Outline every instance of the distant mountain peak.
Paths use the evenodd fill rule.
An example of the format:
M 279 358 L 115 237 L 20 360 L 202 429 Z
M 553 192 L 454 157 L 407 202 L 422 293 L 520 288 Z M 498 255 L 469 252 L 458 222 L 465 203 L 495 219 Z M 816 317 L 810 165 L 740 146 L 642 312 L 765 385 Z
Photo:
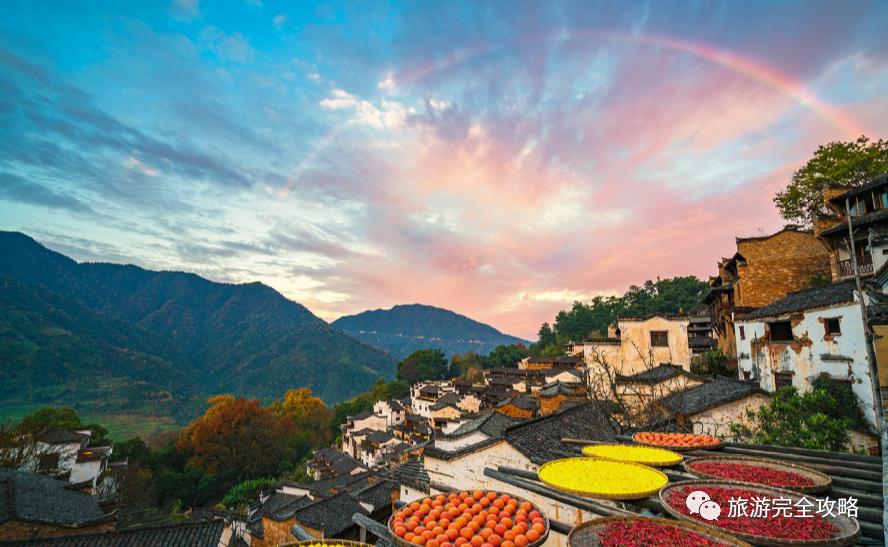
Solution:
M 448 309 L 419 303 L 395 305 L 387 309 L 377 309 L 339 318 L 332 325 L 371 344 L 386 350 L 401 358 L 418 349 L 433 347 L 442 349 L 449 355 L 471 351 L 484 355 L 499 345 L 528 344 L 525 340 L 505 334 L 490 326 Z

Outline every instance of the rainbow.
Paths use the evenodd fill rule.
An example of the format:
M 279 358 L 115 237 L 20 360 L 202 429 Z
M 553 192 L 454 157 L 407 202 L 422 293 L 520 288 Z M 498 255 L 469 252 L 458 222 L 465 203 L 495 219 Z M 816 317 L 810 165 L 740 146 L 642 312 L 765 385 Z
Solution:
M 841 132 L 844 138 L 854 138 L 867 133 L 866 129 L 850 115 L 823 100 L 801 83 L 789 75 L 780 72 L 761 61 L 703 43 L 687 41 L 668 36 L 597 31 L 576 31 L 530 37 L 504 44 L 477 44 L 459 49 L 445 57 L 392 77 L 396 88 L 405 89 L 433 75 L 450 69 L 474 59 L 514 46 L 558 42 L 591 41 L 606 41 L 654 47 L 690 55 L 725 68 L 766 85 L 789 97 L 797 104 L 814 112 Z M 320 140 L 315 148 L 300 164 L 281 190 L 285 196 L 323 149 L 330 145 L 348 124 L 344 123 L 334 127 L 329 134 Z

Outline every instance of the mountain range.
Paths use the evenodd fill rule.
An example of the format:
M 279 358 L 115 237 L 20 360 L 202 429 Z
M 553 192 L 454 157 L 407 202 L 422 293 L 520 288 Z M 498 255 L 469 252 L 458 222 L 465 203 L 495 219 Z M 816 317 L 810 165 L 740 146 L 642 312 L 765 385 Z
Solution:
M 333 322 L 333 326 L 372 345 L 385 349 L 400 359 L 419 349 L 436 348 L 442 349 L 447 356 L 471 351 L 483 355 L 488 353 L 498 345 L 530 344 L 525 340 L 505 334 L 492 327 L 446 309 L 420 304 L 396 305 L 388 310 L 378 309 L 342 317 Z
M 189 273 L 152 271 L 130 265 L 80 263 L 50 250 L 22 233 L 0 232 L 0 405 L 67 404 L 89 411 L 128 411 L 188 417 L 210 393 L 229 393 L 268 399 L 280 397 L 287 388 L 309 387 L 330 404 L 363 391 L 379 377 L 392 377 L 396 362 L 391 355 L 335 329 L 303 307 L 261 283 L 237 284 L 216 283 Z
M 438 346 L 449 354 L 471 350 L 483 354 L 499 344 L 524 343 L 491 327 L 444 309 L 415 305 L 370 311 L 326 323 L 306 308 L 261 283 L 233 284 L 214 282 L 190 273 L 149 270 L 131 265 L 79 262 L 49 249 L 23 233 L 0 231 L 0 408 L 53 404 L 69 404 L 82 411 L 170 416 L 180 421 L 193 417 L 203 408 L 207 395 L 229 393 L 269 400 L 281 397 L 288 388 L 308 387 L 330 404 L 364 391 L 379 377 L 392 378 L 397 360 L 414 350 Z

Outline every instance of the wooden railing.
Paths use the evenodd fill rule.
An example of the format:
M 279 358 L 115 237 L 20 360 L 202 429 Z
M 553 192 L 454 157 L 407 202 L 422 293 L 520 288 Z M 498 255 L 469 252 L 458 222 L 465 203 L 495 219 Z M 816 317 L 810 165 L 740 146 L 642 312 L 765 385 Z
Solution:
M 862 256 L 857 258 L 857 265 L 860 275 L 868 275 L 873 273 L 873 263 L 871 255 Z M 840 278 L 849 277 L 854 275 L 852 262 L 849 258 L 848 260 L 843 260 L 838 262 Z

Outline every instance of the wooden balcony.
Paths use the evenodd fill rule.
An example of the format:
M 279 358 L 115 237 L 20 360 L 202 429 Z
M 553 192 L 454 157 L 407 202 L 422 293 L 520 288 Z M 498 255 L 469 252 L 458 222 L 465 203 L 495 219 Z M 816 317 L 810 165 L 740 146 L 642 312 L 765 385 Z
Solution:
M 857 262 L 858 270 L 861 276 L 869 275 L 873 274 L 873 261 L 871 255 L 867 255 L 863 257 L 858 257 Z M 843 260 L 838 263 L 839 274 L 841 278 L 852 277 L 854 274 L 852 262 L 849 258 L 848 260 Z

